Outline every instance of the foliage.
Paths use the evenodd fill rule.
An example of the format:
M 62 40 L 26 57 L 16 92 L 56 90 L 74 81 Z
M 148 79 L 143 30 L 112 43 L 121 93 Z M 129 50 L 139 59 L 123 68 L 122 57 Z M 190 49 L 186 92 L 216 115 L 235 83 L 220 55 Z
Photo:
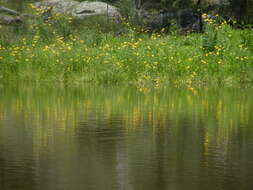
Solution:
M 252 30 L 236 30 L 231 28 L 225 21 L 220 24 L 215 23 L 210 20 L 207 25 L 206 33 L 202 34 L 191 34 L 179 35 L 175 33 L 168 35 L 161 33 L 148 34 L 145 30 L 138 30 L 125 20 L 122 24 L 107 23 L 103 18 L 94 18 L 94 20 L 80 21 L 66 16 L 54 15 L 45 21 L 39 20 L 32 24 L 26 24 L 20 28 L 11 28 L 1 27 L 0 56 L 0 79 L 5 80 L 9 79 L 35 81 L 56 81 L 74 83 L 90 82 L 95 83 L 131 83 L 141 86 L 150 85 L 158 87 L 162 85 L 172 84 L 175 85 L 203 85 L 207 84 L 228 85 L 246 83 L 253 83 L 253 77 Z M 127 30 L 122 35 L 116 32 L 123 27 Z

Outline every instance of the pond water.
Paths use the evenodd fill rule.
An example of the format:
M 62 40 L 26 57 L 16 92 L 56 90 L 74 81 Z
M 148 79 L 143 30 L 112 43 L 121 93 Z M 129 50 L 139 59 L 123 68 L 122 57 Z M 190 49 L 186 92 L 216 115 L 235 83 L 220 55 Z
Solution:
M 0 84 L 0 190 L 96 190 L 100 189 L 117 190 L 155 190 L 252 190 L 253 186 L 253 101 L 252 96 L 253 90 L 237 89 L 179 89 L 175 88 L 157 89 L 139 89 L 131 87 L 103 86 L 93 86 L 72 87 L 29 84 L 9 84 Z

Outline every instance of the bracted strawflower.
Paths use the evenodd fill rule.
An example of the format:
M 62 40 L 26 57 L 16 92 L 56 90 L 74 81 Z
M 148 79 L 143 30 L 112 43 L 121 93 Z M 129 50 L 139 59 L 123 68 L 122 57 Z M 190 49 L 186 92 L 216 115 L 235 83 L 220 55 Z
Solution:
M 165 28 L 162 28 L 161 31 L 161 33 L 165 32 Z
M 204 60 L 201 60 L 201 63 L 203 64 L 207 64 L 209 63 Z
M 241 49 L 244 47 L 243 43 L 242 45 L 241 43 L 238 47 Z
M 195 77 L 197 74 L 196 72 L 192 72 L 191 77 Z
M 48 51 L 49 50 L 49 46 L 46 45 L 43 49 L 43 51 Z

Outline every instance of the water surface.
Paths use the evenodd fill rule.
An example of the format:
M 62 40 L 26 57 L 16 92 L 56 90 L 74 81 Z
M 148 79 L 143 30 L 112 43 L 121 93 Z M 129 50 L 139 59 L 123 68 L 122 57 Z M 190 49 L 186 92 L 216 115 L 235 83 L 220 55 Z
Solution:
M 14 84 L 9 83 L 0 85 L 0 190 L 96 190 L 100 189 L 117 190 L 123 189 L 130 190 L 155 190 L 253 190 L 253 90 L 237 89 L 179 89 L 175 88 L 157 89 L 139 89 L 125 86 L 121 87 L 98 86 L 66 87 L 59 85 Z

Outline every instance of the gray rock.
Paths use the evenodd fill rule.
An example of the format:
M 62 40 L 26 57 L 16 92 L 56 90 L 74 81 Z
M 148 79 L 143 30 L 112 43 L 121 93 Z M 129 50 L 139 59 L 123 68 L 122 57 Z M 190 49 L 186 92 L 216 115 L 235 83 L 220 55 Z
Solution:
M 36 6 L 42 9 L 49 9 L 53 12 L 51 13 L 69 14 L 72 14 L 73 9 L 79 5 L 80 3 L 76 1 L 65 1 L 56 0 L 52 1 L 46 1 L 34 3 L 35 5 Z
M 0 24 L 3 25 L 4 25 L 19 24 L 23 22 L 23 19 L 22 21 L 21 17 L 18 16 L 14 17 L 16 16 L 1 15 L 0 16 Z
M 51 0 L 47 1 L 46 1 L 34 3 L 34 5 L 40 8 L 45 9 L 50 9 L 53 14 L 57 13 L 64 14 L 68 14 L 75 17 L 83 19 L 88 17 L 95 16 L 104 16 L 109 18 L 118 20 L 121 16 L 117 8 L 106 3 L 102 2 L 91 2 L 87 1 L 81 2 L 74 1 L 58 0 Z
M 11 15 L 19 15 L 21 14 L 16 11 L 2 6 L 0 6 L 0 13 L 3 13 Z
M 24 16 L 14 10 L 1 6 L 0 7 L 0 25 L 4 25 L 19 24 L 23 22 L 23 18 L 21 17 Z
M 80 17 L 84 17 L 96 15 L 99 16 L 108 16 L 112 18 L 116 18 L 120 17 L 120 13 L 118 12 L 117 8 L 106 3 L 102 2 L 81 2 L 80 4 L 73 9 L 72 14 L 74 16 Z

